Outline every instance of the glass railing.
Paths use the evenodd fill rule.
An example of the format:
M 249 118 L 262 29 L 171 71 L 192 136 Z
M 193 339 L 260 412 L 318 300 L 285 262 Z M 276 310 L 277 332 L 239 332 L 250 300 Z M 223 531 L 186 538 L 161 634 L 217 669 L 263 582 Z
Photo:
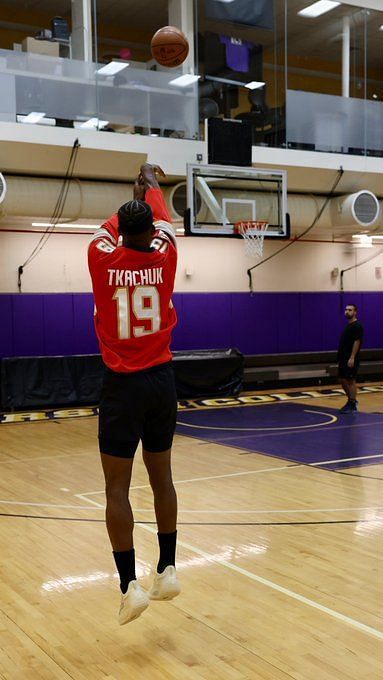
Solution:
M 383 102 L 370 100 L 289 90 L 287 92 L 286 129 L 287 144 L 288 148 L 311 150 L 325 152 L 365 155 L 383 156 Z
M 25 117 L 34 112 L 44 113 L 39 123 L 52 121 L 56 125 L 93 127 L 112 131 L 198 139 L 198 96 L 196 83 L 185 86 L 175 81 L 181 74 L 174 71 L 162 72 L 148 70 L 144 68 L 132 68 L 121 63 L 122 70 L 113 75 L 102 74 L 102 67 L 106 65 L 16 51 L 0 50 L 0 82 L 2 94 L 0 102 L 0 120 L 23 122 Z

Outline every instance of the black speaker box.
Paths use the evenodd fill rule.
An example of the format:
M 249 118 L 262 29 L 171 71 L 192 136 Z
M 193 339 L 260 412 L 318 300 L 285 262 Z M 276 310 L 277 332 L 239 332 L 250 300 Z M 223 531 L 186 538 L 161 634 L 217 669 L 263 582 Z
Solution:
M 208 123 L 208 163 L 213 164 L 232 165 L 250 167 L 252 163 L 252 134 L 251 123 L 247 121 L 233 120 L 217 118 L 209 118 Z

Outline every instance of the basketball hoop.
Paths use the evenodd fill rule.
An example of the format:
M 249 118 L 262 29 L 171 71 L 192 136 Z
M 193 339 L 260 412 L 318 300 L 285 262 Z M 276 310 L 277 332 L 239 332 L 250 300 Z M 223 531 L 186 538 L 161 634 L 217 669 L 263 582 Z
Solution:
M 234 224 L 234 233 L 242 236 L 245 243 L 245 254 L 250 257 L 256 257 L 261 258 L 263 254 L 263 248 L 265 235 L 269 225 L 269 223 L 265 221 L 241 221 Z

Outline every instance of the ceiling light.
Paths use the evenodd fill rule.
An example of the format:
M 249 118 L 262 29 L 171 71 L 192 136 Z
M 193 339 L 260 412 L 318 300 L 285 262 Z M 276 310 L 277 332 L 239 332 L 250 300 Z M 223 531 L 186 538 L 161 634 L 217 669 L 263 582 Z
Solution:
M 45 227 L 43 228 L 52 227 L 62 227 L 72 229 L 85 229 L 94 230 L 100 228 L 101 225 L 99 224 L 66 223 L 55 223 L 57 224 L 49 223 L 35 222 L 31 224 L 34 227 Z
M 265 82 L 257 81 L 252 81 L 245 84 L 245 87 L 251 90 L 257 89 L 262 87 L 265 86 Z
M 178 87 L 186 87 L 195 83 L 199 80 L 201 76 L 197 75 L 188 74 L 184 74 L 184 75 L 178 77 L 170 81 L 169 80 L 169 85 L 175 86 Z
M 44 118 L 45 114 L 44 112 L 32 112 L 25 116 L 22 122 L 26 123 L 35 124 L 39 122 Z
M 104 127 L 110 122 L 108 121 L 100 120 L 97 118 L 92 118 L 82 123 L 78 123 L 76 127 L 84 129 L 97 129 L 99 130 Z
M 340 2 L 336 2 L 332 0 L 320 0 L 314 3 L 299 11 L 298 15 L 311 18 L 315 18 L 333 9 L 341 4 Z
M 383 31 L 383 24 L 382 24 L 379 29 L 381 31 Z
M 121 62 L 111 61 L 111 62 L 102 67 L 95 72 L 98 73 L 98 74 L 108 76 L 114 75 L 126 68 L 130 64 L 127 62 Z

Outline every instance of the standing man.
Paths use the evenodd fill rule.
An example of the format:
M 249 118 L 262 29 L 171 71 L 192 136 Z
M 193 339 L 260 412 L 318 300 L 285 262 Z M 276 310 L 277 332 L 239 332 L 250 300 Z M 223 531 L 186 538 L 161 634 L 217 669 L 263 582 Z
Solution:
M 90 245 L 88 257 L 95 301 L 95 326 L 106 371 L 101 395 L 99 418 L 99 446 L 106 487 L 106 524 L 120 578 L 121 600 L 119 623 L 124 624 L 138 617 L 147 607 L 150 599 L 167 600 L 179 594 L 180 588 L 175 569 L 177 500 L 171 472 L 171 449 L 176 421 L 177 402 L 170 348 L 171 333 L 177 321 L 171 298 L 173 291 L 177 260 L 176 242 L 169 215 L 156 175 L 165 173 L 158 166 L 144 164 L 134 186 L 134 199 L 125 204 L 96 232 Z M 133 536 L 134 522 L 129 497 L 133 459 L 140 440 L 154 498 L 160 556 L 153 586 L 148 594 L 136 581 Z
M 357 389 L 356 382 L 359 363 L 359 355 L 363 337 L 363 329 L 362 325 L 357 319 L 357 307 L 354 303 L 346 306 L 344 314 L 348 322 L 341 335 L 338 350 L 338 374 L 339 380 L 348 398 L 347 403 L 339 410 L 342 413 L 356 412 L 358 403 L 356 399 Z

